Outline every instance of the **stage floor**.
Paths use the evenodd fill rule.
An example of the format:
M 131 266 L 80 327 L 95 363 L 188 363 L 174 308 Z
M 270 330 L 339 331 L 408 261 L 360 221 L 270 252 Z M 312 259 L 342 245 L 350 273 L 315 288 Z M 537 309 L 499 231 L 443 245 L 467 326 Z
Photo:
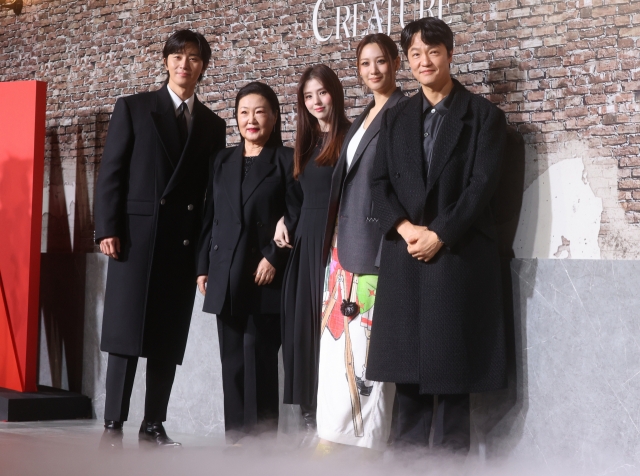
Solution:
M 297 449 L 297 438 L 287 435 L 271 435 L 258 439 L 243 439 L 241 446 L 228 446 L 221 437 L 204 437 L 172 433 L 168 435 L 184 445 L 179 448 L 150 448 L 138 445 L 136 423 L 130 422 L 125 428 L 122 448 L 99 447 L 103 431 L 102 422 L 95 420 L 77 420 L 16 423 L 0 421 L 0 476 L 32 476 L 102 475 L 106 476 L 145 475 L 163 476 L 168 475 L 226 475 L 237 476 L 252 475 L 359 476 L 414 475 L 471 475 L 478 476 L 493 475 L 529 475 L 546 473 L 531 472 L 531 468 L 483 462 L 475 454 L 461 460 L 430 455 L 386 452 L 382 453 L 361 449 L 341 446 L 328 455 L 320 456 L 311 449 Z

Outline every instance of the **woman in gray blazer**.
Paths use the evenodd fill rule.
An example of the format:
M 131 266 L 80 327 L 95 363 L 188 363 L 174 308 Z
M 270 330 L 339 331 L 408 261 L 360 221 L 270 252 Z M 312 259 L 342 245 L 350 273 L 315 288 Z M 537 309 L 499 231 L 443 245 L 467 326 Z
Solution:
M 357 69 L 365 85 L 373 92 L 374 99 L 352 125 L 345 139 L 339 159 L 333 174 L 329 210 L 323 249 L 323 262 L 328 263 L 325 275 L 321 329 L 317 416 L 318 434 L 324 449 L 329 449 L 333 443 L 339 443 L 384 450 L 389 436 L 392 408 L 395 389 L 393 384 L 368 381 L 365 376 L 368 353 L 368 345 L 375 300 L 378 273 L 376 262 L 382 237 L 372 200 L 370 187 L 373 162 L 383 113 L 406 98 L 396 85 L 396 72 L 400 65 L 397 46 L 386 34 L 372 34 L 364 37 L 357 49 Z

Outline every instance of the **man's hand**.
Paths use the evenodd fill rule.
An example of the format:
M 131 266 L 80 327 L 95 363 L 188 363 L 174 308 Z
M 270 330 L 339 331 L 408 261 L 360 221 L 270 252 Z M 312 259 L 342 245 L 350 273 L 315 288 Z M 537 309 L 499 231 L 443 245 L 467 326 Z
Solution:
M 282 218 L 278 221 L 274 237 L 274 241 L 279 248 L 292 248 L 292 245 L 290 244 L 288 230 L 284 222 L 284 217 L 280 217 Z
M 276 270 L 269 262 L 265 257 L 260 262 L 256 270 L 253 275 L 255 276 L 255 283 L 260 286 L 270 284 L 273 280 L 275 276 Z
M 202 275 L 197 277 L 197 285 L 198 289 L 204 297 L 205 294 L 206 296 L 206 285 L 208 281 L 208 276 L 206 275 Z
M 425 228 L 425 229 L 420 232 L 417 240 L 413 243 L 408 244 L 407 251 L 416 259 L 427 262 L 433 258 L 443 245 L 443 243 L 439 241 L 438 236 L 436 233 Z
M 109 237 L 103 238 L 100 242 L 100 249 L 102 253 L 114 259 L 118 259 L 118 254 L 120 251 L 120 241 L 118 237 Z
M 419 238 L 421 233 L 428 229 L 423 226 L 418 226 L 414 225 L 407 220 L 404 220 L 396 226 L 396 229 L 408 245 L 416 243 Z

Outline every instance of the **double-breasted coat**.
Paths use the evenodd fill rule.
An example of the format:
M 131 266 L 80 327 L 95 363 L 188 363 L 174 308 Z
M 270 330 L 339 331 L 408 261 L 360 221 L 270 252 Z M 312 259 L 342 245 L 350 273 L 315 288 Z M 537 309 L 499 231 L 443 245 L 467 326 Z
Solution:
M 199 249 L 198 275 L 208 275 L 207 289 L 203 310 L 210 313 L 237 316 L 267 314 L 280 314 L 281 286 L 289 250 L 278 248 L 273 240 L 277 223 L 282 216 L 299 213 L 299 194 L 295 186 L 292 174 L 293 166 L 293 149 L 282 146 L 265 146 L 252 165 L 243 182 L 242 178 L 244 142 L 238 146 L 220 151 L 214 161 L 207 196 L 207 203 Z M 275 279 L 268 285 L 258 286 L 254 281 L 254 273 L 263 257 L 276 269 Z M 296 203 L 289 213 L 287 206 L 287 196 L 289 203 Z
M 506 125 L 504 113 L 484 98 L 471 93 L 454 79 L 455 96 L 436 136 L 430 168 L 426 170 L 422 149 L 422 127 L 423 95 L 419 93 L 388 111 L 384 116 L 373 170 L 372 189 L 377 217 L 384 235 L 376 300 L 375 321 L 372 327 L 367 375 L 370 380 L 419 384 L 421 394 L 457 394 L 479 392 L 502 388 L 506 383 L 506 358 L 501 289 L 501 277 L 495 226 L 490 205 L 497 183 L 505 149 Z M 427 227 L 438 234 L 445 244 L 430 262 L 418 261 L 408 253 L 406 244 L 394 227 L 403 219 Z
M 122 246 L 118 259 L 109 259 L 102 332 L 101 350 L 122 355 L 150 357 L 181 364 L 185 350 L 195 294 L 197 246 L 201 226 L 210 157 L 216 150 L 225 147 L 225 122 L 195 98 L 192 120 L 185 148 L 181 150 L 178 125 L 173 104 L 166 85 L 159 90 L 120 98 L 116 103 L 109 127 L 97 183 L 95 201 L 95 237 L 97 242 L 106 237 L 118 236 Z

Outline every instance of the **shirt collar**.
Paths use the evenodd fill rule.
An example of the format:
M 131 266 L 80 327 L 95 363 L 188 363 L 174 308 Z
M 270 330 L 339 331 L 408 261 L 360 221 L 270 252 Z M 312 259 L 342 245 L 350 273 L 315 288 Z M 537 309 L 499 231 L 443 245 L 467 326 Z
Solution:
M 421 91 L 423 96 L 423 114 L 425 113 L 433 107 L 440 115 L 445 116 L 450 106 L 454 96 L 455 92 L 455 86 L 448 95 L 434 106 L 432 106 L 421 87 Z
M 174 105 L 174 109 L 176 112 L 183 102 L 177 94 L 167 85 L 167 89 Z M 187 108 L 190 115 L 193 111 L 193 107 L 195 99 L 195 94 L 194 94 L 184 102 L 187 104 Z

